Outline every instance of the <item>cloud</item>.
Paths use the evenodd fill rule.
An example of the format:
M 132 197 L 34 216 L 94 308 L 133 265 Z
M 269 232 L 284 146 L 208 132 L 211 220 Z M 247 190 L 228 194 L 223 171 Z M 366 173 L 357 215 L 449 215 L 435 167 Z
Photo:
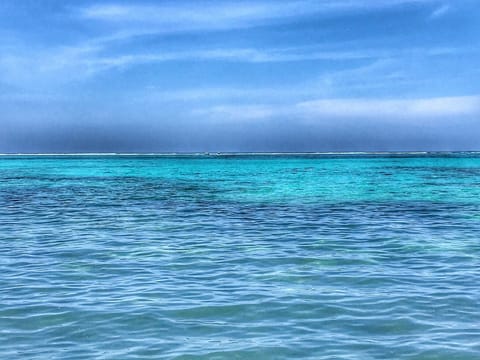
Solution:
M 397 99 L 389 100 L 367 99 L 338 99 L 318 100 L 303 102 L 296 105 L 299 112 L 309 116 L 332 117 L 353 117 L 394 118 L 409 118 L 413 119 L 480 115 L 480 96 L 464 96 L 462 97 L 447 97 L 416 99 Z
M 430 14 L 429 19 L 433 20 L 444 16 L 445 15 L 450 11 L 451 7 L 448 5 L 445 4 L 437 8 Z
M 261 48 L 253 47 L 211 48 L 196 48 L 190 47 L 173 51 L 159 49 L 150 52 L 134 50 L 130 47 L 119 46 L 110 42 L 126 40 L 139 35 L 165 33 L 189 30 L 202 30 L 231 29 L 261 25 L 271 21 L 285 21 L 303 16 L 315 16 L 334 12 L 357 11 L 366 11 L 410 4 L 438 4 L 437 0 L 380 0 L 367 2 L 351 0 L 287 0 L 282 2 L 276 1 L 215 2 L 211 1 L 190 3 L 182 2 L 169 2 L 128 5 L 124 3 L 97 4 L 74 8 L 74 14 L 82 19 L 99 22 L 107 27 L 95 28 L 97 35 L 83 42 L 66 46 L 31 48 L 28 43 L 23 45 L 20 39 L 6 49 L 0 49 L 0 70 L 3 82 L 14 85 L 40 87 L 49 84 L 55 86 L 89 78 L 101 72 L 132 67 L 139 65 L 178 61 L 222 61 L 252 63 L 310 61 L 346 61 L 389 58 L 393 57 L 397 58 L 414 55 L 429 56 L 439 56 L 458 53 L 459 49 L 449 48 L 407 48 L 403 49 L 387 48 L 372 48 L 352 49 L 351 44 L 336 45 L 330 48 L 317 46 L 309 47 Z
M 408 55 L 422 54 L 428 56 L 440 56 L 455 53 L 455 49 L 444 48 L 428 49 L 369 49 L 345 51 L 322 50 L 309 47 L 291 47 L 287 48 L 258 49 L 254 48 L 217 48 L 193 50 L 171 52 L 167 51 L 155 53 L 136 53 L 124 54 L 112 56 L 96 55 L 89 57 L 79 58 L 79 61 L 90 66 L 92 70 L 96 68 L 100 70 L 105 69 L 134 66 L 140 64 L 168 62 L 171 61 L 225 61 L 255 63 L 284 62 L 289 62 L 313 60 L 355 60 L 381 58 L 398 57 Z
M 287 20 L 293 17 L 306 16 L 337 11 L 366 11 L 408 4 L 439 4 L 434 0 L 381 0 L 377 1 L 333 0 L 322 1 L 288 0 L 280 2 L 276 1 L 240 2 L 204 2 L 200 3 L 172 2 L 151 3 L 147 5 L 101 4 L 74 9 L 82 18 L 114 25 L 106 27 L 110 35 L 93 37 L 87 40 L 67 46 L 38 46 L 34 48 L 19 40 L 0 49 L 0 64 L 1 82 L 22 88 L 46 89 L 89 79 L 99 73 L 124 69 L 143 65 L 179 61 L 199 62 L 206 61 L 256 63 L 315 61 L 351 61 L 350 66 L 359 66 L 355 61 L 364 60 L 381 62 L 396 58 L 399 62 L 410 61 L 412 57 L 427 57 L 452 55 L 457 56 L 461 52 L 470 50 L 451 47 L 397 48 L 383 43 L 384 48 L 362 46 L 351 43 L 332 43 L 328 46 L 310 46 L 270 47 L 256 47 L 256 43 L 246 47 L 208 47 L 204 44 L 191 45 L 170 50 L 143 46 L 118 46 L 109 41 L 129 38 L 136 34 L 175 31 L 188 28 L 211 29 L 218 27 L 230 28 L 259 25 L 267 21 Z M 333 91 L 340 85 L 346 88 L 377 86 L 377 79 L 371 77 L 373 72 L 359 74 L 357 70 L 342 65 L 340 70 L 319 71 L 312 74 L 312 79 L 322 72 L 323 82 L 315 85 L 316 96 L 344 96 Z M 186 98 L 223 97 L 218 90 L 207 95 L 195 93 L 184 94 Z M 400 79 L 393 71 L 385 81 L 405 81 L 409 74 Z M 224 97 L 249 97 L 243 92 L 235 90 Z M 330 86 L 332 90 L 329 94 L 319 93 Z M 106 28 L 95 28 L 97 35 Z M 176 97 L 182 100 L 182 93 Z M 211 87 L 217 86 L 212 82 Z
M 348 50 L 344 51 L 317 47 L 295 47 L 262 49 L 258 48 L 209 48 L 193 50 L 175 51 L 167 51 L 152 53 L 140 53 L 128 52 L 124 54 L 110 55 L 105 51 L 104 46 L 85 43 L 74 46 L 66 46 L 51 48 L 46 48 L 36 52 L 33 57 L 28 48 L 11 49 L 0 55 L 0 70 L 3 74 L 2 81 L 6 83 L 23 86 L 30 84 L 36 87 L 46 84 L 54 85 L 87 79 L 101 72 L 118 69 L 123 69 L 141 65 L 177 61 L 220 61 L 254 63 L 287 62 L 305 61 L 309 60 L 342 61 L 393 58 L 401 58 L 407 56 L 441 56 L 460 53 L 466 49 L 444 48 L 377 49 Z M 340 75 L 346 77 L 348 73 Z
M 193 88 L 180 90 L 166 91 L 152 87 L 150 87 L 143 93 L 136 98 L 141 101 L 168 102 L 188 102 L 232 99 L 243 100 L 247 99 L 251 100 L 259 97 L 271 99 L 280 96 L 285 96 L 287 91 L 280 89 L 272 89 L 266 88 L 262 89 L 256 88 L 234 88 L 216 87 Z
M 239 2 L 229 1 L 221 3 L 212 1 L 205 1 L 187 4 L 179 2 L 174 5 L 170 3 L 159 5 L 126 5 L 118 3 L 89 5 L 78 9 L 79 16 L 85 19 L 107 23 L 113 26 L 119 26 L 124 30 L 136 26 L 136 30 L 130 30 L 131 35 L 147 33 L 154 27 L 158 33 L 166 33 L 199 30 L 218 30 L 242 28 L 262 25 L 269 22 L 285 22 L 294 18 L 353 11 L 369 11 L 405 5 L 418 4 L 438 3 L 438 0 L 375 0 L 366 2 L 358 0 L 324 0 L 320 1 L 306 0 L 290 0 L 286 1 L 255 1 Z
M 84 79 L 105 69 L 104 64 L 93 61 L 100 48 L 87 45 L 78 45 L 78 46 L 46 48 L 32 52 L 28 47 L 19 47 L 15 49 L 11 49 L 7 52 L 0 54 L 0 66 L 1 80 L 6 83 L 15 86 L 27 88 L 53 87 L 63 84 Z
M 269 119 L 280 115 L 284 115 L 287 111 L 284 106 L 278 107 L 267 105 L 241 105 L 239 106 L 221 105 L 219 106 L 215 106 L 208 108 L 193 109 L 190 113 L 193 117 L 204 118 L 208 118 L 209 120 L 234 121 L 241 121 L 256 120 Z
M 307 11 L 301 7 L 306 2 L 292 1 L 287 1 L 280 5 L 274 3 L 260 2 L 237 3 L 231 2 L 222 4 L 209 2 L 170 5 L 123 5 L 117 4 L 88 6 L 79 10 L 80 16 L 86 19 L 105 22 L 115 25 L 120 25 L 124 28 L 133 25 L 141 25 L 140 32 L 144 31 L 148 28 L 155 27 L 158 32 L 172 32 L 194 30 L 209 30 L 246 27 L 255 25 L 262 21 L 296 16 Z
M 206 117 L 219 121 L 227 121 L 262 120 L 276 118 L 286 118 L 311 121 L 320 120 L 330 121 L 336 119 L 375 119 L 383 121 L 395 120 L 419 122 L 425 120 L 447 119 L 461 117 L 480 117 L 480 95 L 472 96 L 425 98 L 413 99 L 324 99 L 300 102 L 288 105 L 224 105 L 192 110 L 192 115 Z

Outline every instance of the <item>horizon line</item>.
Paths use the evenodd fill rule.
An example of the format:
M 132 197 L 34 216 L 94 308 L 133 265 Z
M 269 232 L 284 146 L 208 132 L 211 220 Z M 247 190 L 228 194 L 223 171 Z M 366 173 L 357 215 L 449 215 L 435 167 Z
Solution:
M 480 150 L 395 150 L 393 151 L 301 151 L 297 152 L 293 151 L 287 151 L 283 152 L 279 151 L 241 151 L 237 152 L 233 151 L 196 151 L 188 152 L 184 151 L 172 152 L 91 152 L 74 152 L 62 153 L 58 152 L 40 153 L 0 153 L 0 156 L 183 156 L 211 156 L 234 155 L 309 155 L 356 155 L 369 154 L 373 155 L 378 154 L 416 154 L 420 155 L 431 154 L 471 153 L 480 153 Z

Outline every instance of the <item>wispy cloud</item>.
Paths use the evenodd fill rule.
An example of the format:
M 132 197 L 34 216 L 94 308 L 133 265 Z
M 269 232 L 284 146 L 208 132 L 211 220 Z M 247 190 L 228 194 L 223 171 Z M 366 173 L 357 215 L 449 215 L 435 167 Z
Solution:
M 444 4 L 437 8 L 430 14 L 429 19 L 433 20 L 444 16 L 445 15 L 449 12 L 451 8 L 450 5 Z
M 208 108 L 193 109 L 190 114 L 195 117 L 202 118 L 207 118 L 211 120 L 230 121 L 244 121 L 253 120 L 270 119 L 282 115 L 282 116 L 291 111 L 284 107 L 277 107 L 269 105 L 238 105 L 234 106 L 230 105 L 221 105 Z
M 194 50 L 174 51 L 167 51 L 155 53 L 131 53 L 111 55 L 105 52 L 102 46 L 87 43 L 74 46 L 68 46 L 36 51 L 33 57 L 26 48 L 17 49 L 0 55 L 0 69 L 4 75 L 2 79 L 5 83 L 16 84 L 37 83 L 36 85 L 46 82 L 54 84 L 85 79 L 104 71 L 127 68 L 140 65 L 176 61 L 220 61 L 254 63 L 285 62 L 290 62 L 312 60 L 341 61 L 373 59 L 398 58 L 409 56 L 441 56 L 458 53 L 469 49 L 441 48 L 379 49 L 343 50 L 332 50 L 315 47 L 296 47 L 263 49 L 255 48 L 211 48 Z M 349 74 L 342 74 L 344 77 Z
M 20 47 L 9 51 L 0 55 L 0 72 L 2 81 L 11 85 L 27 88 L 36 88 L 45 86 L 54 87 L 64 83 L 68 83 L 72 81 L 84 79 L 102 70 L 102 64 L 92 60 L 99 49 L 86 45 L 77 45 L 79 46 L 61 47 L 50 49 L 36 50 L 33 56 L 30 50 L 25 47 Z
M 409 118 L 416 119 L 476 115 L 480 115 L 480 96 L 465 96 L 463 97 L 446 97 L 419 99 L 399 99 L 389 100 L 367 99 L 338 99 L 318 100 L 299 103 L 295 106 L 301 112 L 311 116 L 332 117 L 352 117 L 397 118 Z
M 118 3 L 91 5 L 79 9 L 78 14 L 83 18 L 96 21 L 106 22 L 113 26 L 119 26 L 124 29 L 136 25 L 138 33 L 149 32 L 153 27 L 158 32 L 164 33 L 195 30 L 210 30 L 242 28 L 261 25 L 266 22 L 277 21 L 287 21 L 294 18 L 339 12 L 354 11 L 368 11 L 410 4 L 417 4 L 438 3 L 438 0 L 373 0 L 368 2 L 355 0 L 290 0 L 286 1 L 256 1 L 238 2 L 230 1 L 221 3 L 210 1 L 193 4 L 183 4 L 179 2 L 174 5 L 170 3 L 162 5 L 126 5 Z
M 254 100 L 259 98 L 271 100 L 280 99 L 289 94 L 299 95 L 298 89 L 260 88 L 218 87 L 207 87 L 193 88 L 178 90 L 169 90 L 171 91 L 160 90 L 154 87 L 150 87 L 136 97 L 140 101 L 169 102 L 187 102 L 222 101 L 234 99 L 242 101 L 247 100 Z M 309 89 L 302 89 L 305 94 Z
M 257 2 L 237 3 L 233 2 L 223 3 L 206 2 L 190 4 L 181 4 L 183 3 L 160 5 L 126 5 L 116 4 L 87 6 L 78 11 L 79 15 L 85 19 L 107 23 L 121 30 L 120 37 L 140 35 L 144 33 L 167 33 L 197 30 L 214 30 L 249 27 L 258 25 L 265 21 L 298 16 L 307 10 L 301 6 L 308 3 L 301 1 L 286 1 L 279 5 L 267 2 Z
M 291 47 L 287 48 L 272 48 L 268 49 L 248 48 L 215 48 L 183 51 L 151 53 L 134 53 L 122 55 L 110 56 L 104 56 L 100 55 L 84 60 L 93 67 L 97 65 L 100 69 L 133 66 L 137 64 L 166 62 L 169 61 L 228 61 L 254 63 L 283 62 L 289 62 L 313 60 L 354 60 L 383 58 L 420 55 L 429 56 L 440 56 L 457 53 L 463 50 L 452 48 L 427 48 L 423 49 L 419 48 L 397 49 L 366 49 L 345 51 L 339 50 L 332 50 L 308 47 Z
M 325 89 L 338 87 L 340 83 L 351 88 L 360 85 L 364 87 L 378 85 L 374 73 L 379 69 L 367 67 L 365 71 L 356 67 L 359 60 L 379 65 L 393 59 L 410 61 L 413 57 L 422 58 L 455 55 L 472 49 L 449 47 L 395 47 L 385 44 L 361 47 L 352 43 L 327 43 L 322 45 L 279 47 L 255 47 L 255 43 L 248 47 L 215 47 L 206 45 L 200 49 L 197 44 L 170 50 L 158 48 L 154 51 L 147 46 L 133 47 L 115 47 L 109 41 L 129 38 L 137 34 L 175 31 L 185 29 L 199 29 L 232 28 L 258 25 L 268 21 L 286 20 L 300 16 L 312 16 L 316 14 L 343 11 L 366 11 L 410 4 L 429 4 L 440 15 L 449 9 L 436 0 L 379 0 L 375 1 L 337 0 L 310 1 L 306 0 L 288 0 L 284 1 L 234 2 L 213 2 L 191 3 L 173 2 L 145 5 L 127 5 L 111 3 L 107 5 L 90 5 L 74 9 L 76 15 L 86 19 L 114 25 L 106 28 L 109 35 L 95 36 L 83 42 L 66 46 L 29 50 L 28 44 L 11 46 L 5 51 L 0 51 L 0 80 L 6 84 L 28 88 L 54 87 L 63 84 L 89 79 L 99 73 L 149 64 L 160 64 L 165 62 L 184 61 L 199 62 L 206 61 L 254 63 L 272 63 L 306 61 L 352 62 L 350 67 L 323 72 L 317 84 L 295 91 L 322 96 Z M 166 99 L 176 100 L 218 98 L 249 98 L 252 92 L 236 89 L 223 94 L 212 82 L 210 91 L 187 90 L 174 95 L 163 94 Z M 393 69 L 387 74 L 382 74 L 383 80 L 399 82 L 402 77 Z M 275 89 L 276 94 L 289 94 L 287 90 Z M 271 97 L 271 91 L 267 90 L 257 94 Z M 313 73 L 311 78 L 318 77 L 318 73 Z M 331 94 L 326 95 L 339 96 L 343 94 Z
M 134 50 L 128 45 L 122 53 L 111 42 L 126 40 L 138 35 L 165 33 L 189 30 L 204 30 L 227 29 L 255 26 L 274 21 L 286 21 L 300 17 L 349 11 L 367 11 L 411 4 L 426 4 L 438 6 L 439 0 L 373 0 L 368 2 L 353 0 L 299 0 L 273 1 L 231 1 L 221 2 L 208 1 L 199 3 L 169 2 L 129 5 L 122 3 L 96 4 L 77 7 L 72 10 L 76 16 L 107 25 L 97 30 L 97 35 L 77 44 L 30 50 L 28 44 L 21 45 L 21 41 L 10 44 L 10 48 L 0 53 L 0 70 L 4 74 L 1 80 L 10 84 L 47 83 L 56 84 L 85 79 L 105 71 L 131 67 L 139 65 L 178 61 L 221 61 L 254 63 L 311 61 L 345 61 L 410 56 L 418 54 L 422 56 L 442 56 L 457 52 L 455 48 L 371 48 L 353 49 L 349 46 L 323 47 L 319 46 L 278 48 L 238 47 L 216 47 L 194 48 L 190 47 L 173 51 L 159 49 L 149 52 Z M 444 12 L 442 7 L 436 10 Z
M 227 121 L 262 120 L 276 118 L 289 118 L 297 121 L 301 120 L 312 121 L 330 121 L 336 119 L 376 119 L 387 122 L 391 120 L 412 121 L 416 122 L 435 119 L 480 116 L 480 96 L 447 97 L 408 99 L 322 99 L 279 106 L 275 105 L 225 105 L 193 110 L 192 115 L 196 116 L 200 115 L 218 121 Z

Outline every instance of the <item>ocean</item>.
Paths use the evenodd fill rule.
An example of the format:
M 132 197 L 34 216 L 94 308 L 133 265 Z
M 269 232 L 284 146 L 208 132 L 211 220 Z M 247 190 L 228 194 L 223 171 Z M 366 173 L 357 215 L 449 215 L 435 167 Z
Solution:
M 451 360 L 480 359 L 480 153 L 394 153 L 344 154 L 253 154 L 0 156 L 0 359 L 347 359 L 351 360 L 386 359 Z

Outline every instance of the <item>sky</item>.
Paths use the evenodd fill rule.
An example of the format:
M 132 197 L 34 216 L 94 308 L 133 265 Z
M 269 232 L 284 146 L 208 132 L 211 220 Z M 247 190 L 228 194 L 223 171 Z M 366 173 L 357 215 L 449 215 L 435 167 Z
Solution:
M 125 0 L 101 1 L 43 0 L 1 0 L 0 5 L 0 153 L 10 153 L 260 151 L 363 151 L 480 150 L 480 0 L 285 0 L 229 1 L 191 0 L 161 1 Z

